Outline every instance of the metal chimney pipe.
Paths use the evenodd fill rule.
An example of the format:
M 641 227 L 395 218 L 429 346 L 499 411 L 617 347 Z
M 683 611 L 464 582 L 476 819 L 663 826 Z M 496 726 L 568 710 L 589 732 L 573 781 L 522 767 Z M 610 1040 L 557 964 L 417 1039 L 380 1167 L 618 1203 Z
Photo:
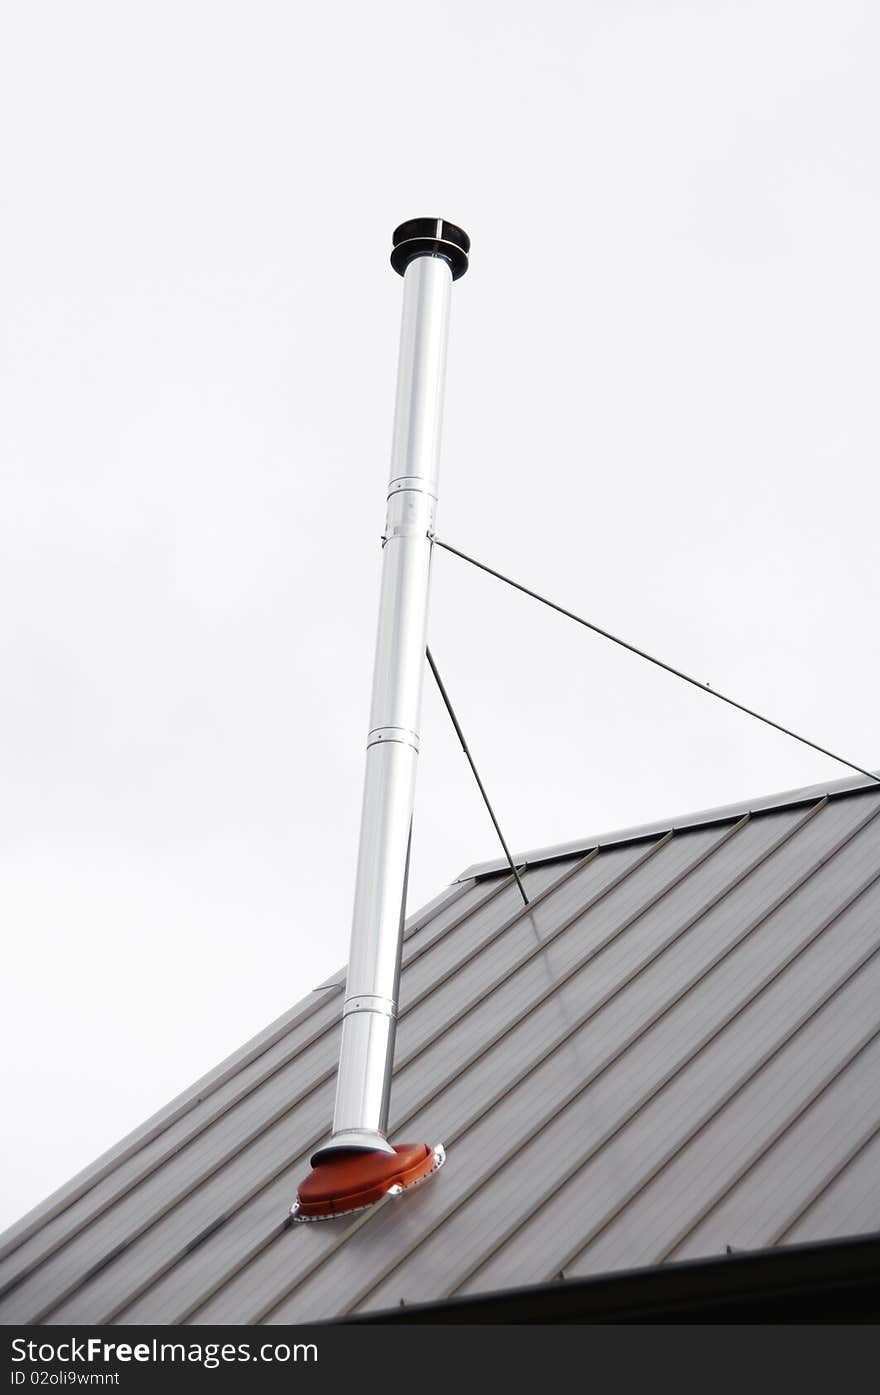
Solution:
M 400 225 L 393 235 L 392 267 L 405 279 L 397 390 L 383 551 L 381 592 L 354 905 L 332 1136 L 313 1156 L 312 1164 L 345 1150 L 395 1152 L 386 1138 L 417 759 L 425 656 L 431 552 L 438 490 L 438 470 L 451 286 L 467 270 L 470 241 L 461 229 L 443 220 L 417 219 Z

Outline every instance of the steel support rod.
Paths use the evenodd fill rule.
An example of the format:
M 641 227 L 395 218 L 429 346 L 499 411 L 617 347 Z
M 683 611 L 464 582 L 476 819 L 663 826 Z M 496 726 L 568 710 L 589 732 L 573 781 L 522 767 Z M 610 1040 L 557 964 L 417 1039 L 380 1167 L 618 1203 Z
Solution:
M 880 784 L 880 774 L 854 763 L 730 697 L 718 690 L 575 613 L 435 536 L 433 540 L 436 545 L 555 611 L 709 695 L 840 764 Z
M 348 1149 L 394 1151 L 386 1139 L 411 829 L 418 753 L 433 528 L 438 488 L 438 471 L 448 329 L 452 282 L 466 269 L 469 241 L 463 231 L 443 221 L 417 219 L 395 231 L 392 264 L 404 279 L 398 378 L 382 558 L 382 578 L 351 938 L 332 1136 L 312 1160 Z
M 439 691 L 471 769 L 515 880 L 525 906 L 530 903 L 521 879 L 477 769 L 467 742 L 429 647 L 426 648 L 426 657 Z

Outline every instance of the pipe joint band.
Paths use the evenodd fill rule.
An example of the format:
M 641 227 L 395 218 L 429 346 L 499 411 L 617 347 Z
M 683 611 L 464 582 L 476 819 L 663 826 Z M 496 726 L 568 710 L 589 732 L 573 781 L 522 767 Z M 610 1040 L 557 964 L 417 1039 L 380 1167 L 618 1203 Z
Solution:
M 405 491 L 425 494 L 436 502 L 438 496 L 437 491 L 432 482 L 421 476 L 402 476 L 394 479 L 389 483 L 388 492 L 389 499 L 394 494 Z
M 402 727 L 394 726 L 383 726 L 372 729 L 368 734 L 367 749 L 372 746 L 389 742 L 395 742 L 411 746 L 418 753 L 420 749 L 420 740 L 419 735 L 416 731 Z
M 343 1008 L 343 1018 L 358 1013 L 374 1013 L 383 1016 L 396 1019 L 397 1013 L 397 1004 L 395 1000 L 376 995 L 359 995 L 346 999 Z

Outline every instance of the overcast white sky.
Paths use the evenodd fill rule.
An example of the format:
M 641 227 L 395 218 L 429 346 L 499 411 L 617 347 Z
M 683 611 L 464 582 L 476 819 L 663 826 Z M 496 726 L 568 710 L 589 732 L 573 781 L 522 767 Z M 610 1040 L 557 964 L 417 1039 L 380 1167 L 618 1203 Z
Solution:
M 438 533 L 862 764 L 880 765 L 877 688 L 880 245 L 880 8 L 847 0 L 677 3 L 294 3 L 52 4 L 6 3 L 0 33 L 0 386 L 0 909 L 4 933 L 2 1215 L 9 1222 L 342 964 L 349 932 L 402 286 L 387 264 L 391 230 L 405 217 L 443 215 L 473 237 L 471 272 L 454 290 Z M 430 640 L 509 839 L 519 850 L 846 774 L 442 554 L 436 555 Z M 410 908 L 431 898 L 466 865 L 497 853 L 491 828 L 433 688 L 426 687 Z

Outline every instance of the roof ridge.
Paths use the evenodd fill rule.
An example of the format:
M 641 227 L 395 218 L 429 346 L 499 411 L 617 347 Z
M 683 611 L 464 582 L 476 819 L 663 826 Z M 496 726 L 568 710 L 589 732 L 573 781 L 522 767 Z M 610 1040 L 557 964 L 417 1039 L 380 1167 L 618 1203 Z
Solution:
M 677 832 L 714 823 L 733 821 L 747 813 L 753 814 L 794 807 L 823 797 L 834 798 L 871 789 L 880 790 L 880 785 L 862 776 L 853 776 L 830 782 L 822 782 L 756 798 L 742 800 L 670 818 L 666 817 L 652 820 L 646 823 L 515 854 L 514 859 L 518 866 L 533 866 L 582 854 L 591 849 L 607 848 L 627 842 L 650 838 L 672 828 Z M 497 858 L 469 865 L 453 882 L 461 882 L 509 870 L 507 860 Z M 880 768 L 873 773 L 880 781 Z

